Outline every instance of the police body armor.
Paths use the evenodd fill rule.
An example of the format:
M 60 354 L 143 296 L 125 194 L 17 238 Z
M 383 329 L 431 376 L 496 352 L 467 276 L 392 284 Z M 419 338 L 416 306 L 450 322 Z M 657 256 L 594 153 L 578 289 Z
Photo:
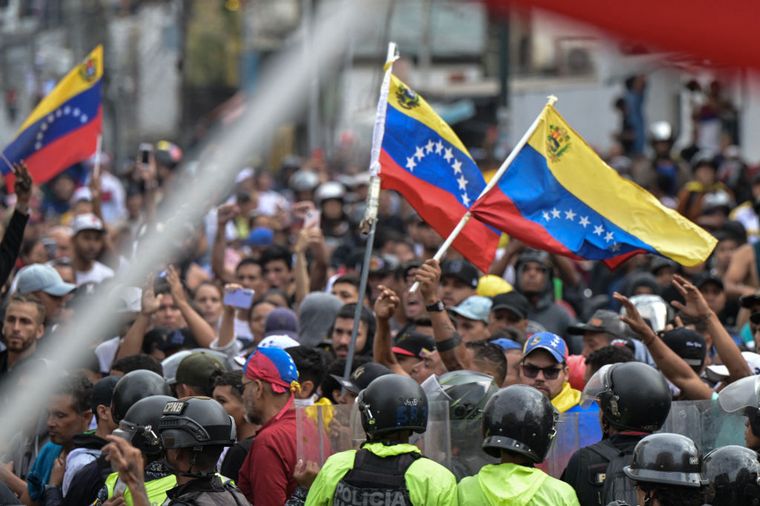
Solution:
M 250 504 L 240 490 L 227 478 L 217 475 L 211 481 L 211 490 L 200 490 L 190 491 L 173 498 L 168 498 L 162 505 L 189 506 L 246 506 Z
M 359 449 L 356 454 L 353 467 L 338 483 L 333 498 L 333 506 L 413 506 L 405 480 L 405 474 L 408 469 L 421 455 L 417 453 L 406 453 L 390 457 L 382 458 L 365 449 Z

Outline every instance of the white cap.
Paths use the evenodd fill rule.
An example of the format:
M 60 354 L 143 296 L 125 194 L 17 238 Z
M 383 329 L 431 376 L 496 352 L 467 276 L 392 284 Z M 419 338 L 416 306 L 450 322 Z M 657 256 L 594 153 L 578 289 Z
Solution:
M 741 353 L 754 376 L 760 374 L 760 354 L 755 353 L 753 352 L 745 351 Z M 724 379 L 729 377 L 729 371 L 725 365 L 709 365 L 706 370 L 717 378 Z
M 74 236 L 80 232 L 86 230 L 104 231 L 104 226 L 102 221 L 95 215 L 91 213 L 88 213 L 75 216 L 71 223 L 71 226 Z
M 259 348 L 279 348 L 284 350 L 288 348 L 300 346 L 300 343 L 291 337 L 286 335 L 271 335 L 264 338 L 258 345 Z

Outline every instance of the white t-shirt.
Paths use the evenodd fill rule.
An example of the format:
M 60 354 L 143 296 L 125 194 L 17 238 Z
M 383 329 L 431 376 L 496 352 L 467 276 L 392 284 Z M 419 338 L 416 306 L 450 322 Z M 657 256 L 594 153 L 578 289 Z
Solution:
M 78 271 L 75 272 L 76 280 L 76 285 L 80 286 L 86 283 L 100 283 L 107 279 L 114 277 L 114 271 L 105 265 L 97 261 L 95 261 L 92 268 L 88 272 Z

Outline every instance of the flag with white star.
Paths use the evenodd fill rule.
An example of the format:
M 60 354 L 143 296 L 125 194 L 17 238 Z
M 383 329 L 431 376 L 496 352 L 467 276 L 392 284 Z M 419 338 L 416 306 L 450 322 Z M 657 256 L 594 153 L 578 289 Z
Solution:
M 669 258 L 683 265 L 692 266 L 706 261 L 717 242 L 710 234 L 675 211 L 664 206 L 652 195 L 634 183 L 622 177 L 604 162 L 566 122 L 552 106 L 548 105 L 542 113 L 537 127 L 495 186 L 471 207 L 472 215 L 535 248 L 579 259 L 601 260 L 613 267 L 637 253 L 651 253 Z
M 89 158 L 95 153 L 98 137 L 101 133 L 102 121 L 102 95 L 101 86 L 103 71 L 103 46 L 98 46 L 76 67 L 69 72 L 37 106 L 19 128 L 15 138 L 2 152 L 10 163 L 25 161 L 35 183 L 44 183 L 62 171 L 73 165 Z M 12 172 L 4 160 L 0 160 L 0 171 L 4 176 Z
M 398 191 L 408 200 L 422 218 L 443 237 L 448 236 L 486 186 L 484 178 L 468 151 L 453 131 L 422 98 L 394 76 L 391 81 L 388 97 L 385 127 L 380 158 L 382 188 Z M 487 272 L 493 260 L 500 234 L 496 229 L 471 219 L 453 244 L 454 248 L 482 271 Z

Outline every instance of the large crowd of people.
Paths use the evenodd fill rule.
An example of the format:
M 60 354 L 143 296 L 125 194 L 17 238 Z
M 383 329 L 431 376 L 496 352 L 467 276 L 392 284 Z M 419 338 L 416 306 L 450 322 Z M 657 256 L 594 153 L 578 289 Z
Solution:
M 42 187 L 34 185 L 23 164 L 17 166 L 14 191 L 6 195 L 6 223 L 0 250 L 0 281 L 3 290 L 0 383 L 6 393 L 21 390 L 38 373 L 59 375 L 45 408 L 10 441 L 0 441 L 0 504 L 61 505 L 255 504 L 361 505 L 382 504 L 605 505 L 609 503 L 650 505 L 757 504 L 760 499 L 760 405 L 753 391 L 760 366 L 756 339 L 760 330 L 760 173 L 740 159 L 736 147 L 725 143 L 710 150 L 675 152 L 673 131 L 657 123 L 642 146 L 641 138 L 610 159 L 611 165 L 715 236 L 718 245 L 705 264 L 686 268 L 662 257 L 636 255 L 613 271 L 600 262 L 575 260 L 532 249 L 505 237 L 489 272 L 481 272 L 453 249 L 441 263 L 432 258 L 443 239 L 396 193 L 383 191 L 368 273 L 361 272 L 367 240 L 360 234 L 370 179 L 341 157 L 286 158 L 280 167 L 241 167 L 233 191 L 212 203 L 203 224 L 156 223 L 163 197 L 174 189 L 184 160 L 181 147 L 164 140 L 123 171 L 105 155 L 97 173 L 87 164 L 64 172 Z M 675 401 L 700 401 L 747 415 L 744 442 L 727 415 L 724 421 L 736 444 L 704 445 L 683 435 L 661 432 Z M 77 366 L 60 364 L 45 350 L 67 338 L 67 323 L 114 290 L 122 303 L 112 317 L 114 333 L 100 336 Z M 140 260 L 140 242 L 147 229 L 184 226 L 181 254 L 157 266 L 139 288 L 116 285 L 112 278 Z M 429 403 L 443 399 L 449 404 L 451 454 L 443 464 L 424 456 L 415 443 L 428 428 Z M 563 416 L 590 414 L 579 444 L 560 476 L 549 476 L 544 465 Z M 308 410 L 319 409 L 329 432 L 340 432 L 342 419 L 334 414 L 342 404 L 358 410 L 366 440 L 354 448 L 333 448 Z M 361 274 L 368 275 L 367 293 L 360 293 Z M 354 347 L 351 342 L 355 315 L 360 314 Z M 2 410 L 15 409 L 4 397 Z

